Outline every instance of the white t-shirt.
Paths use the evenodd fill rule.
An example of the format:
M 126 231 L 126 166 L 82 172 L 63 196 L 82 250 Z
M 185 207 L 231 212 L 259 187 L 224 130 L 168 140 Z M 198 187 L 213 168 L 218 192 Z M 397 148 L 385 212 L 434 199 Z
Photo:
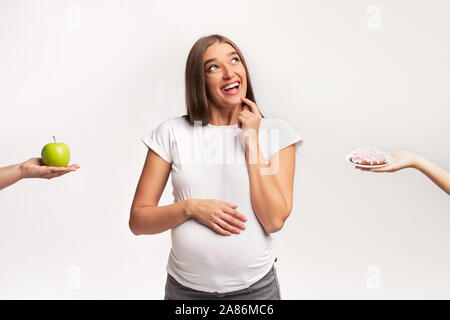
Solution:
M 172 165 L 171 173 L 174 199 L 174 203 L 192 198 L 205 199 L 215 199 L 239 205 L 236 209 L 248 219 L 244 224 L 246 228 L 239 233 L 224 237 L 193 218 L 171 229 L 172 248 L 170 253 L 166 270 L 174 278 L 184 286 L 200 291 L 224 293 L 244 289 L 261 279 L 271 269 L 275 257 L 272 245 L 272 236 L 266 233 L 256 217 L 251 204 L 248 173 L 246 164 L 244 146 L 241 139 L 241 129 L 236 125 L 224 126 L 200 125 L 200 121 L 193 126 L 183 117 L 174 117 L 166 120 L 143 137 L 142 141 L 155 152 Z M 260 147 L 266 160 L 270 160 L 271 155 L 294 143 L 296 155 L 303 139 L 286 120 L 261 118 L 258 139 Z

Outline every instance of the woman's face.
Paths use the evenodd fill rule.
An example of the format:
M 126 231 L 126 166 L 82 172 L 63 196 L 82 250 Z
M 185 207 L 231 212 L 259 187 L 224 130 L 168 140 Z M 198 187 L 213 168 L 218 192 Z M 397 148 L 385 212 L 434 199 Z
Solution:
M 204 55 L 204 67 L 207 95 L 209 102 L 219 107 L 234 107 L 241 104 L 241 100 L 240 97 L 246 97 L 247 86 L 246 71 L 244 66 L 241 62 L 240 58 L 235 49 L 229 43 L 217 43 L 208 47 Z M 235 83 L 236 81 L 239 82 L 239 88 L 225 91 L 222 89 L 231 83 Z

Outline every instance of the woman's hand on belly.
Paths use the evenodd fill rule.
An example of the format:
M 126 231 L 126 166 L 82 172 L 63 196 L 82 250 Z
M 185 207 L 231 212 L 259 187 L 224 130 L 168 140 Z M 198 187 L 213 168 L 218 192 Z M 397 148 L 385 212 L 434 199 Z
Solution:
M 233 233 L 238 234 L 246 228 L 242 222 L 247 222 L 247 218 L 241 213 L 236 210 L 237 205 L 214 199 L 200 199 L 192 198 L 188 200 L 187 209 L 188 216 L 191 218 L 195 218 L 200 222 L 218 233 L 225 236 L 229 236 Z

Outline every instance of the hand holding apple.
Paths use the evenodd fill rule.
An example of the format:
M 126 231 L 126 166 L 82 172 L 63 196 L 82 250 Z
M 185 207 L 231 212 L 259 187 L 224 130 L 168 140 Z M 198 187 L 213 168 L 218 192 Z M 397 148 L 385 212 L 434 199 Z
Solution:
M 54 143 L 50 143 L 44 146 L 41 153 L 41 158 L 31 158 L 20 165 L 23 178 L 45 178 L 49 179 L 60 176 L 69 172 L 77 170 L 81 166 L 75 164 L 68 166 L 70 158 L 70 151 L 68 147 L 65 143 L 56 143 L 55 135 L 54 137 L 53 135 Z
M 66 167 L 57 167 L 47 166 L 43 163 L 41 158 L 31 158 L 20 165 L 21 172 L 23 178 L 44 178 L 49 179 L 60 176 L 69 172 L 76 170 L 81 167 L 77 164 L 74 164 L 70 166 Z

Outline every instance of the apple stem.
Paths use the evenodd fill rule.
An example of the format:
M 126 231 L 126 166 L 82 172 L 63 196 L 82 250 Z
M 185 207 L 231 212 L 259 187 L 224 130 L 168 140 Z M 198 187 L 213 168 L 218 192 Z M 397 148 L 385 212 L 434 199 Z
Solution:
M 56 142 L 56 140 L 54 135 L 53 137 L 55 144 Z

